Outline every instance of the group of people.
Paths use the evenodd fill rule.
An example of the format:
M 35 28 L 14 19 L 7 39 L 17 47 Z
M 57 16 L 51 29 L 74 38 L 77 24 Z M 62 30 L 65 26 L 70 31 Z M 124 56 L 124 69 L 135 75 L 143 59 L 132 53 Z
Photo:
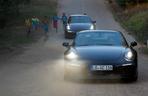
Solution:
M 42 28 L 44 30 L 45 36 L 48 36 L 49 30 L 49 22 L 50 18 L 46 16 L 43 16 L 45 17 L 41 20 L 39 19 L 35 16 L 31 17 L 33 18 L 26 18 L 25 21 L 26 28 L 27 36 L 30 36 L 31 31 L 35 31 L 39 29 L 37 28 Z M 67 17 L 65 13 L 63 13 L 61 17 L 59 17 L 56 15 L 52 17 L 52 20 L 53 24 L 52 22 L 53 28 L 54 28 L 57 33 L 58 31 L 58 21 L 61 20 L 63 24 L 63 28 L 65 29 L 67 22 Z
M 65 29 L 67 23 L 67 19 L 68 19 L 65 13 L 63 13 L 61 18 L 57 16 L 58 15 L 53 16 L 53 28 L 57 29 L 56 30 L 57 33 L 58 31 L 58 21 L 61 20 L 63 24 L 63 28 Z
M 44 30 L 45 36 L 47 36 L 49 23 L 49 20 L 47 16 L 44 16 L 43 20 L 38 19 L 36 16 L 31 17 L 33 18 L 26 18 L 25 21 L 26 28 L 27 36 L 30 36 L 31 31 L 35 31 L 39 29 L 41 26 Z

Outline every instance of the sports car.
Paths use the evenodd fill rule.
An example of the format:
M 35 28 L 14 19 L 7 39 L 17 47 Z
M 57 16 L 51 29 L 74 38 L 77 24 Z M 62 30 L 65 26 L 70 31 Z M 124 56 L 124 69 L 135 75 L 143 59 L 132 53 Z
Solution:
M 62 43 L 67 49 L 64 54 L 64 58 L 65 64 L 64 68 L 65 68 L 64 76 L 67 78 L 71 77 L 74 78 L 86 78 L 93 79 L 110 78 L 115 77 L 120 78 L 123 80 L 127 80 L 136 81 L 138 77 L 138 73 L 137 54 L 136 49 L 135 51 L 133 47 L 137 45 L 138 44 L 134 41 L 129 44 L 127 42 L 125 38 L 121 32 L 112 30 L 84 30 L 86 31 L 81 31 L 77 33 L 75 38 L 71 44 L 67 42 Z
M 76 33 L 83 30 L 94 30 L 95 29 L 95 25 L 96 21 L 92 21 L 92 19 L 87 15 L 81 15 L 75 14 L 77 15 L 70 15 L 68 19 L 68 22 L 65 29 L 65 38 L 73 39 L 74 38 Z

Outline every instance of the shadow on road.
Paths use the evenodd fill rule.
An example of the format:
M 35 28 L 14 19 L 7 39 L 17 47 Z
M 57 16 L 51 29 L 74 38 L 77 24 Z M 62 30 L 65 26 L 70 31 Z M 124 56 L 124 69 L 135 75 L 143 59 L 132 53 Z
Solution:
M 89 80 L 91 79 L 66 79 L 68 80 L 64 80 L 67 82 L 81 84 L 133 84 L 138 83 L 138 81 L 134 82 L 130 81 L 124 81 L 120 79 L 103 79 L 99 80 L 93 79 Z

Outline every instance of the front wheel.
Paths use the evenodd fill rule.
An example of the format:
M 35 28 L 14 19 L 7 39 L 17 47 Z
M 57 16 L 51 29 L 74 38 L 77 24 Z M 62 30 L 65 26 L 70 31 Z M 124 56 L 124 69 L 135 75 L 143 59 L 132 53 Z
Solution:
M 69 37 L 68 33 L 65 31 L 64 35 L 65 39 L 68 39 Z
M 138 79 L 138 71 L 135 71 L 137 72 L 133 72 L 135 73 L 126 78 L 122 78 L 123 81 L 128 82 L 126 81 L 131 82 L 136 82 Z

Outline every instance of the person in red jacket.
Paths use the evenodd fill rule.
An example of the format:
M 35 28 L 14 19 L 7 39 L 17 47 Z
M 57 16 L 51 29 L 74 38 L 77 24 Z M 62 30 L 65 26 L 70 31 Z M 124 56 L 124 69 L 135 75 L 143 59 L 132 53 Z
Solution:
M 59 18 L 56 14 L 55 17 L 54 15 L 52 19 L 53 21 L 53 28 L 56 29 L 56 34 L 58 31 L 58 22 Z

